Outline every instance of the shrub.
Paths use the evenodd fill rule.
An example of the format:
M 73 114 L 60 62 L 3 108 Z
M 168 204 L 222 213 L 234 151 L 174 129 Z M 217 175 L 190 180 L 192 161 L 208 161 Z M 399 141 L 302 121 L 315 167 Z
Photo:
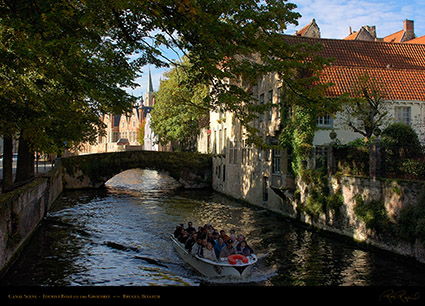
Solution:
M 399 232 L 400 238 L 413 243 L 417 238 L 425 245 L 425 197 L 423 197 L 421 201 L 415 205 L 413 204 L 406 206 L 400 211 L 400 215 L 397 221 Z
M 365 223 L 367 228 L 373 229 L 381 232 L 385 232 L 388 228 L 389 222 L 390 222 L 383 202 L 382 200 L 372 200 L 368 202 L 364 202 L 361 198 L 356 198 L 356 204 L 354 207 L 354 211 L 357 217 Z
M 387 149 L 387 153 L 393 158 L 416 158 L 422 155 L 422 149 L 417 135 L 413 128 L 405 124 L 399 123 L 394 123 L 386 128 L 382 133 L 382 140 Z

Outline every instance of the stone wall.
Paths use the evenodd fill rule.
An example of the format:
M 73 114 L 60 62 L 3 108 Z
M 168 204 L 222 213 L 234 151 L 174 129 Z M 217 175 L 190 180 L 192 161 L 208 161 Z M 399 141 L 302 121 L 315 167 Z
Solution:
M 62 192 L 62 168 L 59 162 L 50 172 L 15 190 L 5 194 L 0 197 L 0 274 L 4 273 L 9 265 L 14 260 L 48 211 L 51 206 L 56 199 Z
M 384 179 L 372 179 L 368 177 L 342 176 L 333 176 L 330 180 L 331 193 L 341 191 L 344 201 L 342 207 L 336 211 L 328 210 L 323 214 L 315 218 L 297 210 L 295 202 L 286 201 L 281 210 L 283 214 L 289 217 L 295 218 L 302 222 L 327 231 L 350 237 L 359 242 L 363 242 L 388 251 L 413 258 L 425 264 L 425 247 L 421 242 L 417 241 L 413 243 L 401 240 L 396 234 L 378 232 L 367 227 L 365 223 L 356 215 L 354 208 L 357 204 L 356 199 L 361 199 L 365 202 L 374 201 L 382 201 L 385 207 L 386 212 L 391 222 L 396 225 L 402 207 L 410 205 L 424 205 L 420 202 L 425 193 L 425 182 L 421 181 L 396 180 Z M 300 202 L 305 201 L 308 195 L 304 183 L 299 183 L 300 191 Z M 297 214 L 287 214 L 291 212 L 297 211 Z

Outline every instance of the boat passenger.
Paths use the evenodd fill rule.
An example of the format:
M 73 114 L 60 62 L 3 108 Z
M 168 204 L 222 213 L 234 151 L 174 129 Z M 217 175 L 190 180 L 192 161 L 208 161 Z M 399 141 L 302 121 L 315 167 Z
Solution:
M 200 249 L 202 246 L 202 239 L 201 237 L 197 237 L 197 241 L 196 242 L 193 246 L 191 252 L 192 255 L 198 255 L 199 251 L 200 253 Z
M 209 241 L 206 246 L 207 247 L 203 249 L 203 257 L 212 261 L 217 261 L 217 256 L 216 258 L 215 252 L 211 243 Z
M 231 255 L 235 254 L 236 252 L 235 248 L 232 246 L 233 242 L 233 240 L 229 238 L 226 242 L 226 246 L 223 247 L 220 253 L 220 258 L 226 258 Z
M 252 255 L 250 254 L 253 253 L 252 247 L 251 249 L 247 244 L 245 240 L 244 240 L 239 243 L 239 244 L 236 248 L 237 253 L 246 256 Z
M 225 248 L 225 244 L 224 241 L 222 237 L 219 237 L 216 244 L 214 246 L 214 250 L 217 258 L 221 257 L 220 256 L 221 251 L 224 246 Z
M 183 231 L 181 235 L 177 238 L 181 243 L 185 244 L 189 237 L 189 235 L 187 231 L 183 229 Z
M 196 232 L 196 229 L 191 225 L 193 225 L 192 222 L 189 221 L 188 224 L 188 228 L 187 226 L 186 231 L 190 234 L 192 232 Z
M 177 238 L 181 235 L 183 230 L 184 230 L 184 228 L 183 224 L 178 225 L 180 226 L 176 226 L 176 230 L 174 232 L 174 237 Z
M 199 248 L 198 249 L 197 255 L 200 257 L 203 257 L 203 253 L 207 246 L 207 239 L 202 239 L 201 242 L 201 244 Z
M 234 242 L 235 244 L 236 239 L 237 239 L 235 230 L 231 229 L 233 230 L 230 230 L 230 240 L 231 238 Z
M 218 241 L 219 237 L 220 237 L 218 232 L 216 231 L 214 231 L 212 235 L 214 240 L 214 247 L 216 243 L 217 245 Z
M 191 252 L 194 245 L 195 243 L 196 245 L 197 236 L 196 232 L 192 232 L 191 236 L 187 240 L 185 244 L 185 248 L 190 252 Z
M 224 230 L 220 230 L 220 235 L 223 239 L 225 242 L 229 239 L 231 238 L 226 234 Z
M 212 234 L 213 233 L 208 233 L 207 240 L 207 242 L 210 242 L 214 248 L 215 243 L 216 243 Z
M 242 234 L 238 234 L 236 240 L 237 241 L 234 241 L 233 245 L 235 248 L 239 245 L 241 241 L 245 240 L 245 238 Z

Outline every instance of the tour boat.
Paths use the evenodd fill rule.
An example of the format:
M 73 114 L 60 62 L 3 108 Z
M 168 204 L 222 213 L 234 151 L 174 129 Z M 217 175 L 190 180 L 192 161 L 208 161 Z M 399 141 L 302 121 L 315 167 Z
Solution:
M 214 261 L 197 256 L 190 253 L 185 249 L 184 245 L 171 235 L 171 239 L 176 250 L 183 260 L 196 269 L 201 274 L 208 277 L 227 277 L 244 278 L 249 275 L 252 267 L 258 260 L 258 259 L 254 253 L 249 256 L 245 256 L 238 254 L 232 255 L 225 259 L 224 260 Z

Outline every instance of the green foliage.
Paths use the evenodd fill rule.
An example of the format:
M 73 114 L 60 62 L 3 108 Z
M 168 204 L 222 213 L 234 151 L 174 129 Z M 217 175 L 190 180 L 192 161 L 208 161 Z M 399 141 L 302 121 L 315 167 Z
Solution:
M 2 88 L 0 110 L 3 115 L 0 121 L 0 134 L 7 135 L 21 134 L 30 144 L 32 150 L 42 150 L 48 152 L 55 152 L 63 148 L 65 140 L 68 145 L 77 144 L 81 141 L 94 141 L 103 128 L 99 115 L 103 112 L 119 113 L 130 109 L 135 99 L 128 95 L 122 87 L 135 85 L 133 81 L 137 75 L 140 62 L 128 63 L 126 58 L 133 50 L 120 38 L 120 32 L 112 30 L 118 26 L 112 15 L 108 15 L 112 8 L 105 5 L 100 1 L 91 1 L 82 5 L 72 4 L 65 1 L 28 1 L 1 1 L 0 52 L 1 56 L 0 67 L 1 74 L 0 81 Z
M 382 141 L 385 147 L 386 157 L 386 169 L 389 174 L 396 177 L 400 177 L 418 179 L 423 179 L 425 176 L 425 167 L 421 158 L 423 155 L 422 148 L 417 135 L 413 128 L 407 125 L 400 123 L 394 123 L 387 127 L 382 133 Z
M 152 112 L 152 120 L 151 125 L 162 144 L 167 144 L 168 142 L 177 143 L 181 151 L 195 151 L 197 138 L 203 123 L 208 122 L 209 111 L 208 102 L 208 85 L 199 83 L 193 86 L 191 80 L 194 76 L 190 74 L 192 65 L 186 58 L 180 64 L 165 74 L 167 79 L 161 81 L 160 87 L 156 95 L 156 101 L 155 106 Z
M 317 126 L 317 112 L 310 109 L 305 109 L 299 106 L 294 106 L 293 111 L 289 118 L 286 118 L 283 123 L 283 128 L 280 135 L 279 140 L 282 147 L 290 148 L 292 161 L 292 170 L 295 175 L 300 175 L 305 167 L 305 162 L 307 161 L 309 154 L 313 148 L 312 144 Z
M 337 166 L 337 170 L 344 174 L 349 175 L 354 175 L 369 176 L 369 147 L 365 146 L 362 140 L 350 144 L 338 146 L 333 148 L 333 152 L 334 156 Z
M 399 231 L 398 232 L 400 237 L 405 240 L 413 243 L 418 238 L 425 246 L 425 197 L 423 196 L 419 203 L 408 205 L 403 208 L 400 213 L 397 223 Z
M 420 156 L 422 153 L 422 151 L 419 139 L 416 133 L 413 128 L 408 125 L 401 123 L 393 123 L 385 129 L 382 133 L 382 139 L 383 143 L 386 147 L 387 152 L 392 159 L 409 158 L 414 158 Z
M 319 169 L 310 169 L 308 170 L 303 170 L 301 178 L 304 183 L 308 184 L 308 190 L 309 188 L 308 196 L 305 203 L 300 203 L 298 207 L 310 216 L 317 217 L 321 214 L 326 212 L 326 210 L 331 210 L 337 213 L 339 212 L 339 210 L 344 203 L 344 198 L 340 189 L 333 193 L 332 194 L 329 187 L 329 183 L 327 175 L 323 170 Z
M 366 203 L 359 195 L 356 199 L 356 204 L 354 207 L 354 211 L 357 217 L 365 223 L 367 228 L 373 229 L 377 231 L 382 232 L 388 231 L 389 225 L 390 225 L 390 221 L 387 214 L 383 200 L 372 200 Z

